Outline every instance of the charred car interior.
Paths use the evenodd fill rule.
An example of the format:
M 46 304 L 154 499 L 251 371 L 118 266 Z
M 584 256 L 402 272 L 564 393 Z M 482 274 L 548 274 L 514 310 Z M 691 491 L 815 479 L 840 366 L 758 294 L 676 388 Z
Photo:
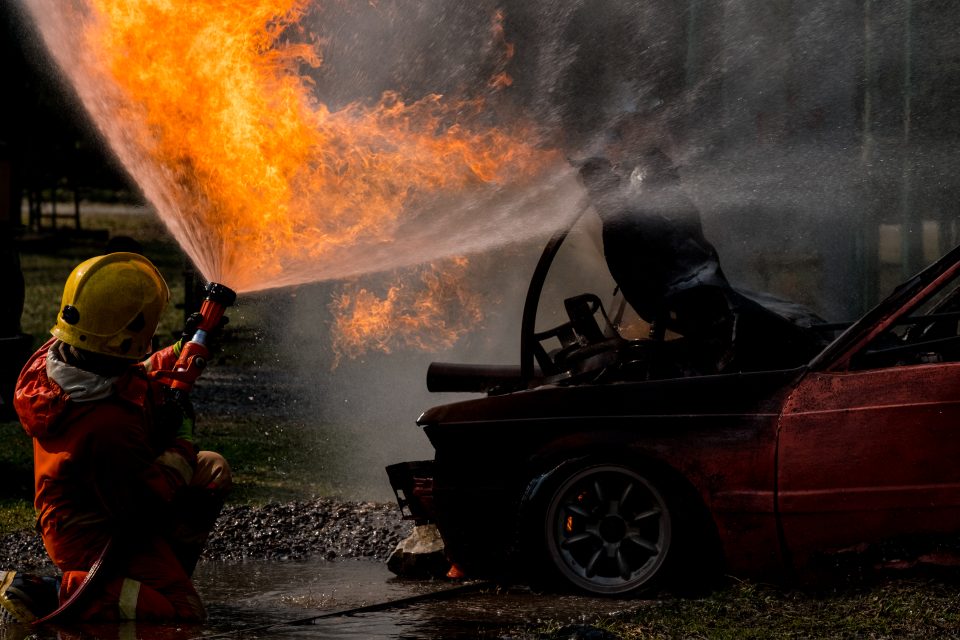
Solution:
M 478 392 L 485 396 L 429 408 L 417 421 L 435 449 L 434 460 L 392 464 L 387 471 L 405 517 L 438 525 L 449 559 L 469 576 L 519 578 L 553 587 L 563 585 L 598 594 L 624 594 L 703 578 L 720 568 L 741 575 L 787 575 L 849 548 L 909 536 L 949 536 L 960 531 L 960 408 L 955 391 L 960 380 L 960 248 L 897 288 L 890 297 L 853 324 L 828 324 L 804 307 L 763 295 L 724 289 L 720 313 L 700 335 L 673 312 L 650 321 L 626 298 L 604 262 L 597 216 L 587 213 L 549 240 L 530 281 L 522 319 L 519 365 L 432 364 L 426 380 L 431 391 Z

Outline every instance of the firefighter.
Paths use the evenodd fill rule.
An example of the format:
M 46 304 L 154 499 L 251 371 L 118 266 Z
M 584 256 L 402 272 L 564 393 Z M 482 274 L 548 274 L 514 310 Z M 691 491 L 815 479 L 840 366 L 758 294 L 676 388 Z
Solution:
M 151 371 L 172 369 L 184 340 L 148 356 L 160 315 L 170 296 L 162 275 L 148 259 L 136 253 L 118 252 L 89 259 L 75 268 L 66 283 L 52 338 L 33 355 L 18 379 L 14 404 L 25 430 L 34 440 L 36 522 L 49 556 L 62 573 L 58 604 L 62 609 L 66 602 L 70 619 L 81 621 L 144 620 L 202 621 L 206 611 L 189 578 L 232 482 L 229 467 L 223 456 L 194 447 L 194 415 L 189 403 L 149 376 Z M 42 604 L 44 581 L 0 571 L 0 603 L 24 623 L 49 613 Z

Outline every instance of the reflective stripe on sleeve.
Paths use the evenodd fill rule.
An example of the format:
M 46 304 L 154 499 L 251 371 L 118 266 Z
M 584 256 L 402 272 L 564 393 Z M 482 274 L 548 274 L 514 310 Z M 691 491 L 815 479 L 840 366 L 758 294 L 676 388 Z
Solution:
M 141 582 L 127 578 L 123 582 L 118 600 L 119 616 L 121 620 L 136 620 L 136 614 L 137 604 Z

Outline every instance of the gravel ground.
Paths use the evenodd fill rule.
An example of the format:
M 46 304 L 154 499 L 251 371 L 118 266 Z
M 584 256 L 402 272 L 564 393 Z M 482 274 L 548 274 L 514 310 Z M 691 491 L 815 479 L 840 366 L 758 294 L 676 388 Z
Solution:
M 410 533 L 413 525 L 400 519 L 397 505 L 365 502 L 348 502 L 329 499 L 317 499 L 312 501 L 262 505 L 254 507 L 243 505 L 225 507 L 203 554 L 203 560 L 240 561 L 251 559 L 285 561 L 321 557 L 330 560 L 349 558 L 373 558 L 384 561 L 400 540 Z M 38 534 L 31 531 L 20 531 L 0 537 L 0 569 L 9 568 L 42 572 L 53 570 Z
M 343 502 L 330 499 L 317 499 L 313 501 L 265 505 L 261 507 L 239 506 L 225 509 L 203 555 L 207 559 L 227 560 L 260 559 L 297 560 L 321 556 L 329 560 L 364 557 L 385 560 L 400 540 L 408 535 L 413 524 L 401 520 L 397 505 L 365 502 Z

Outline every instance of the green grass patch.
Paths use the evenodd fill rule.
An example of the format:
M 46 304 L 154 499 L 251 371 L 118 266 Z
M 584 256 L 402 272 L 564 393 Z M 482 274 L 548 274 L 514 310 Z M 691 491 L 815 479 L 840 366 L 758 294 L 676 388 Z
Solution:
M 200 416 L 198 423 L 198 445 L 202 448 L 217 451 L 226 457 L 234 472 L 234 489 L 229 498 L 229 503 L 260 504 L 342 494 L 339 478 L 349 477 L 349 470 L 342 467 L 341 461 L 347 458 L 347 441 L 331 427 L 294 421 L 266 423 L 256 417 L 244 416 L 240 410 L 235 416 Z M 34 523 L 32 440 L 24 432 L 18 421 L 0 422 L 0 535 L 16 530 L 32 528 Z
M 346 440 L 331 427 L 292 420 L 269 423 L 237 416 L 225 417 L 202 417 L 198 421 L 198 444 L 203 448 L 219 452 L 230 462 L 235 482 L 229 501 L 235 503 L 264 503 L 342 494 L 339 478 L 349 477 L 349 470 L 342 468 L 340 461 L 346 459 Z
M 63 285 L 74 267 L 84 260 L 105 253 L 106 240 L 81 237 L 70 239 L 68 235 L 63 242 L 26 241 L 20 251 L 21 266 L 25 282 L 25 301 L 21 324 L 24 332 L 33 336 L 35 345 L 39 346 L 50 337 L 49 331 L 55 322 L 61 300 Z M 91 214 L 82 215 L 84 228 L 107 231 L 107 238 L 122 235 L 131 237 L 141 243 L 145 254 L 158 268 L 171 288 L 171 301 L 182 302 L 184 295 L 183 272 L 188 263 L 183 253 L 156 216 L 144 213 L 124 214 Z M 161 317 L 157 333 L 163 343 L 182 326 L 183 312 L 170 303 Z
M 11 499 L 25 499 L 32 500 L 33 483 L 32 458 L 33 452 L 31 439 L 24 431 L 19 422 L 15 421 L 0 422 L 0 501 Z
M 32 528 L 34 523 L 34 513 L 32 504 L 33 494 L 32 440 L 27 436 L 19 422 L 15 421 L 0 422 L 0 535 L 17 530 Z
M 29 529 L 34 527 L 35 516 L 32 501 L 23 499 L 18 500 L 14 499 L 0 499 L 0 536 L 11 532 Z
M 643 601 L 630 611 L 600 618 L 591 624 L 624 640 L 704 639 L 716 640 L 830 638 L 935 638 L 960 636 L 960 600 L 957 596 L 957 586 L 950 581 L 903 578 L 824 591 L 804 591 L 740 581 L 703 599 L 674 599 Z M 520 631 L 511 637 L 544 639 L 557 637 L 556 632 L 564 625 L 555 621 L 544 621 L 535 629 Z

